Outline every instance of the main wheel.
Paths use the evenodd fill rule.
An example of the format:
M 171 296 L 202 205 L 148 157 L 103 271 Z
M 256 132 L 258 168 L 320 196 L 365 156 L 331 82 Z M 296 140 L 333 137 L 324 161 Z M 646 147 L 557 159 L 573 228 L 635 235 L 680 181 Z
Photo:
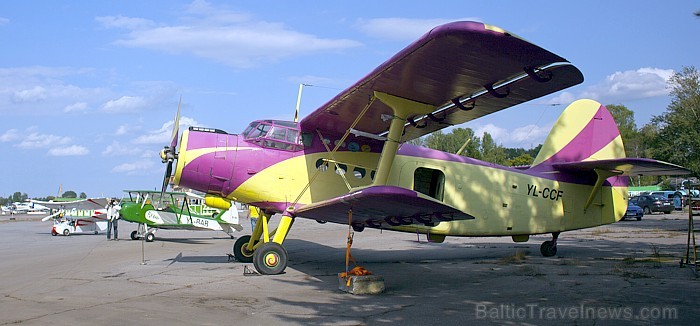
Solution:
M 52 236 L 55 236 L 59 234 L 54 230 L 52 230 L 51 233 Z
M 70 231 L 67 229 L 66 228 L 63 232 L 64 237 L 65 236 L 69 236 L 70 235 Z
M 260 274 L 267 275 L 272 275 L 281 274 L 285 269 L 288 261 L 286 249 L 280 244 L 273 242 L 268 242 L 256 249 L 253 256 L 253 262 L 256 269 Z
M 153 233 L 147 233 L 145 237 L 146 242 L 153 242 L 155 239 L 155 237 Z
M 137 240 L 139 239 L 138 232 L 135 230 L 131 232 L 130 237 L 133 240 Z
M 249 243 L 251 236 L 247 235 L 241 237 L 237 239 L 233 247 L 233 253 L 237 261 L 245 263 L 249 263 L 253 262 L 254 249 L 252 252 L 247 249 L 247 244 Z M 254 244 L 258 244 L 258 241 L 255 241 Z
M 540 249 L 542 256 L 547 257 L 551 257 L 556 255 L 557 251 L 557 249 L 553 241 L 546 241 L 541 244 Z

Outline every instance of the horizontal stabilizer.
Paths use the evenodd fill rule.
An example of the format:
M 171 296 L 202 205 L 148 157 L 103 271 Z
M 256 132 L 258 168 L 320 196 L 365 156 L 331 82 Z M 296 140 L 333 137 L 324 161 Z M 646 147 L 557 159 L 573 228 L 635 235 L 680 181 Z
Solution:
M 554 169 L 558 170 L 575 171 L 592 171 L 596 169 L 620 173 L 622 175 L 631 176 L 654 175 L 666 176 L 677 175 L 683 175 L 690 174 L 690 170 L 678 165 L 656 160 L 643 158 L 621 158 L 617 159 L 597 160 L 559 163 L 552 164 Z
M 352 225 L 366 225 L 379 228 L 382 224 L 391 226 L 436 223 L 442 221 L 474 219 L 474 217 L 448 205 L 409 189 L 393 186 L 373 186 L 354 191 L 342 196 L 305 206 L 292 212 L 294 215 L 324 221 L 347 224 L 349 211 L 352 210 Z

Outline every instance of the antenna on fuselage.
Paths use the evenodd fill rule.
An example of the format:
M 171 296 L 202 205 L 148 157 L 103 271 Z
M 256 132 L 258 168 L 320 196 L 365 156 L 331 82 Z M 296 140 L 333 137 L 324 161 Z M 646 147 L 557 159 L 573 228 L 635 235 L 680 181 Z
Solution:
M 298 122 L 299 111 L 301 98 L 302 94 L 303 86 L 312 86 L 302 83 L 300 83 L 299 88 L 297 101 L 296 106 L 295 114 L 294 118 L 294 122 Z

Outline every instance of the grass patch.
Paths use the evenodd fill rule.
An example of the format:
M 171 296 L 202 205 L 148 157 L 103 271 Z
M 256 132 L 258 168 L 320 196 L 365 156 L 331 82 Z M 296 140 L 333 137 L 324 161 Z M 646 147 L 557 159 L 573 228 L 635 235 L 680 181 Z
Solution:
M 500 260 L 499 264 L 504 265 L 513 264 L 517 264 L 521 263 L 526 260 L 527 256 L 530 252 L 527 250 L 517 250 L 513 255 L 504 257 Z

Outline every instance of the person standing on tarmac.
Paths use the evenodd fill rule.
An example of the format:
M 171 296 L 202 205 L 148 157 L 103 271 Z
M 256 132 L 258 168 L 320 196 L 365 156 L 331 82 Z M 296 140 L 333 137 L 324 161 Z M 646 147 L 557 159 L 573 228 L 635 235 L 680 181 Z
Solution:
M 106 207 L 107 211 L 108 224 L 107 231 L 107 239 L 111 241 L 111 232 L 113 228 L 114 234 L 114 240 L 118 240 L 118 221 L 120 218 L 119 211 L 121 207 L 115 199 L 111 199 Z
M 260 216 L 260 209 L 257 207 L 250 205 L 249 204 L 247 215 L 247 217 L 250 221 L 251 227 L 253 232 L 254 232 L 256 224 L 257 221 Z

